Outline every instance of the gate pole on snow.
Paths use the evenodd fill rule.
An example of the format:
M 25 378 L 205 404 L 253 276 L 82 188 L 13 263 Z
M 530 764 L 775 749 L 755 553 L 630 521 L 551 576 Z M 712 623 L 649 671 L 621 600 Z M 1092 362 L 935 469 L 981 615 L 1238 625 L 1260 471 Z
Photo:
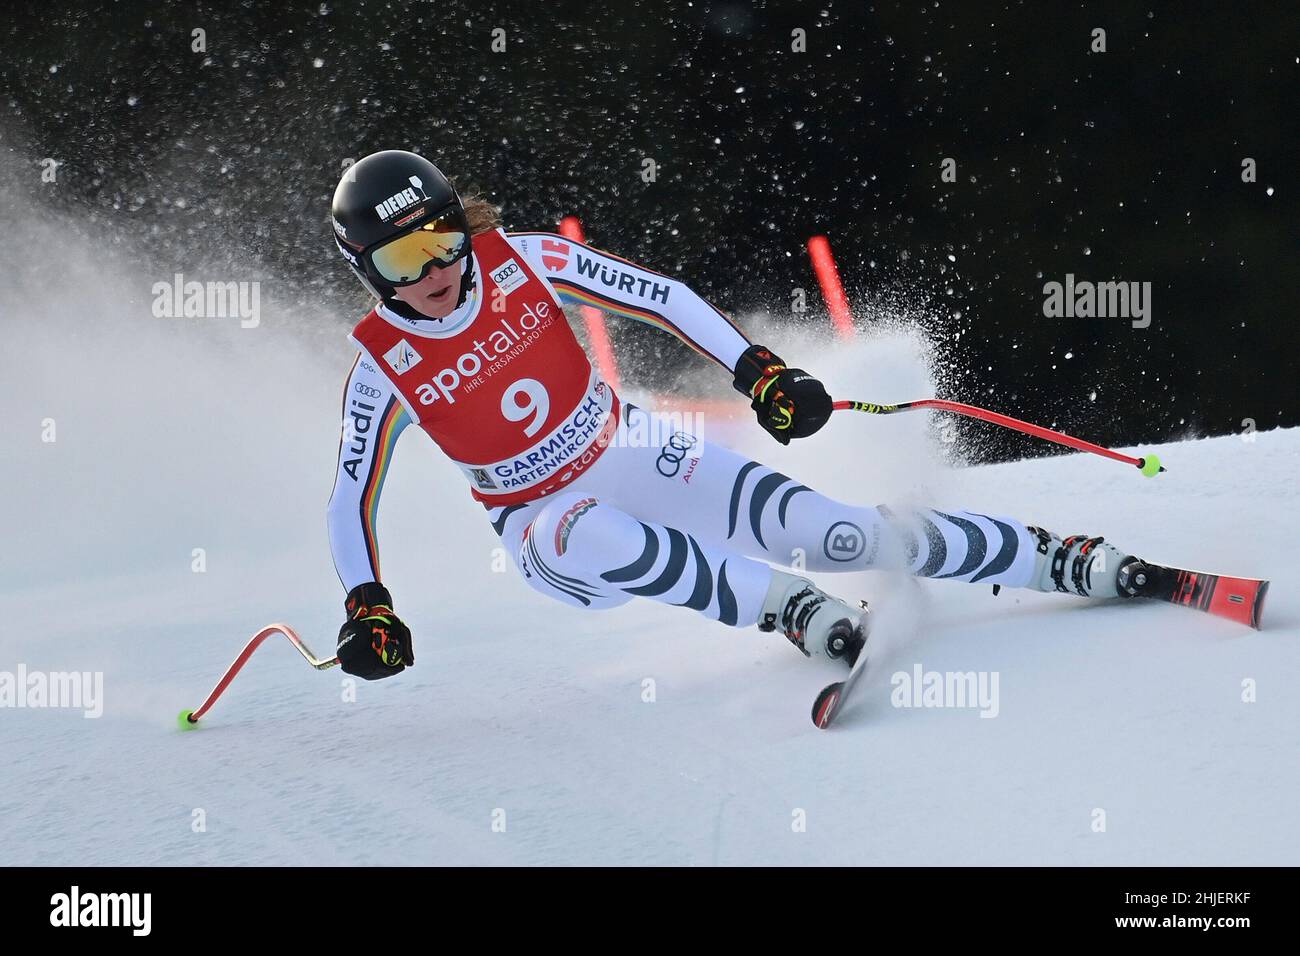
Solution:
M 326 670 L 339 664 L 338 658 L 318 659 L 291 627 L 284 624 L 276 623 L 267 626 L 253 636 L 202 704 L 195 710 L 184 710 L 177 716 L 178 725 L 183 729 L 192 729 L 208 711 L 229 685 L 256 649 L 271 635 L 281 633 L 287 638 L 311 666 L 318 670 Z

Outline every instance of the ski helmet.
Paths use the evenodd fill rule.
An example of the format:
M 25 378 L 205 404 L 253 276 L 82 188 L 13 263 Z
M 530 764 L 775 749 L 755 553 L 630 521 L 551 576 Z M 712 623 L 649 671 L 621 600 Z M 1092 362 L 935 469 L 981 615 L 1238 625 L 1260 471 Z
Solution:
M 331 214 L 336 244 L 363 285 L 370 293 L 407 319 L 428 319 L 395 299 L 395 287 L 420 281 L 434 265 L 446 267 L 466 258 L 457 305 L 462 305 L 474 283 L 469 226 L 461 199 L 449 180 L 433 163 L 410 151 L 389 150 L 370 154 L 349 167 L 338 184 L 332 202 Z M 399 240 L 418 231 L 421 235 L 411 242 Z

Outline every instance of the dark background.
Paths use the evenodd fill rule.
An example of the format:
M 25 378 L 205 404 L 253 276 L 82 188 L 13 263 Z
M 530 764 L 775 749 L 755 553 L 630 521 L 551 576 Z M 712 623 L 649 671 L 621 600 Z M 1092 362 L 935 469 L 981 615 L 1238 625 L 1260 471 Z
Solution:
M 0 134 L 5 164 L 20 182 L 38 183 L 41 156 L 60 160 L 58 187 L 30 190 L 52 209 L 68 211 L 160 273 L 259 269 L 292 301 L 333 315 L 324 331 L 337 336 L 355 320 L 361 291 L 332 248 L 327 205 L 345 160 L 382 148 L 414 148 L 506 207 L 507 228 L 551 228 L 561 214 L 580 213 L 592 244 L 681 277 L 727 312 L 768 311 L 775 322 L 826 321 L 803 247 L 810 233 L 826 231 L 863 325 L 897 312 L 927 328 L 938 350 L 945 393 L 1114 445 L 1153 441 L 1299 423 L 1297 393 L 1296 4 L 760 3 L 390 3 L 364 2 L 33 4 L 10 5 L 0 35 Z M 1043 318 L 1043 283 L 1066 277 L 1153 283 L 1153 325 L 1138 331 L 1125 319 Z M 692 366 L 686 352 L 657 332 L 616 323 L 622 354 L 640 356 L 639 378 Z M 1041 447 L 1001 433 L 982 448 L 987 458 L 1043 452 Z M 812 313 L 791 314 L 793 289 L 807 289 Z M 1090 54 L 1092 28 L 1105 28 L 1108 53 Z M 958 183 L 940 182 L 942 158 L 957 160 Z M 923 396 L 879 395 L 864 381 L 856 397 L 889 401 Z M 1242 158 L 1257 160 L 1258 182 L 1242 183 Z M 807 53 L 790 52 L 793 29 L 807 30 Z M 643 157 L 657 161 L 658 182 L 641 181 Z M 506 30 L 507 52 L 490 51 L 495 27 Z M 206 53 L 191 51 L 193 28 L 206 30 Z M 7 248 L 8 269 L 32 251 Z M 816 372 L 816 355 L 787 355 Z

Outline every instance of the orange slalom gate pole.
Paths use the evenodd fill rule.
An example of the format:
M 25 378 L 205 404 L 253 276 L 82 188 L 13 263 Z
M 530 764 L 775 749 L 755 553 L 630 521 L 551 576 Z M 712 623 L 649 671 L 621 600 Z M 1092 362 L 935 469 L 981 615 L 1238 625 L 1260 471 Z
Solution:
M 844 292 L 836 263 L 830 248 L 829 240 L 823 235 L 816 235 L 808 240 L 807 246 L 814 271 L 833 324 L 839 337 L 846 339 L 853 338 L 854 328 L 848 302 Z

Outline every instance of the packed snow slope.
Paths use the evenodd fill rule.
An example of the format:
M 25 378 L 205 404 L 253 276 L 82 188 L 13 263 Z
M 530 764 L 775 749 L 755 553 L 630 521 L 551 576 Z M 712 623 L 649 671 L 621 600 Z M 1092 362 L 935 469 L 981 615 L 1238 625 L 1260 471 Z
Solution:
M 1117 463 L 1080 455 L 985 467 L 950 467 L 935 450 L 925 416 L 837 416 L 821 434 L 783 450 L 746 422 L 713 431 L 824 492 L 847 499 L 998 511 L 1064 532 L 1094 532 L 1152 560 L 1273 580 L 1262 632 L 1163 604 L 1090 605 L 1080 599 L 863 574 L 821 577 L 822 585 L 878 608 L 870 681 L 836 729 L 821 733 L 808 719 L 813 696 L 834 674 L 804 659 L 779 636 L 734 630 L 646 600 L 601 613 L 573 611 L 534 593 L 516 578 L 459 474 L 415 428 L 400 442 L 380 512 L 384 576 L 415 635 L 418 663 L 397 679 L 354 686 L 340 671 L 313 672 L 284 641 L 265 644 L 199 730 L 179 732 L 176 712 L 198 704 L 248 637 L 269 621 L 291 622 L 318 652 L 329 653 L 343 614 L 323 524 L 337 441 L 340 385 L 352 358 L 337 317 L 291 314 L 265 289 L 258 328 L 223 319 L 154 319 L 148 280 L 90 266 L 58 284 L 4 289 L 5 456 L 0 670 L 103 672 L 104 714 L 95 720 L 69 709 L 0 708 L 0 862 L 11 864 L 1295 864 L 1300 861 L 1300 693 L 1297 502 L 1300 432 L 1180 442 L 1157 449 L 1170 471 L 1151 481 Z M 849 350 L 800 343 L 773 330 L 770 344 L 824 377 L 833 394 L 890 401 L 924 396 L 934 389 L 920 340 L 898 334 L 871 335 Z M 891 676 L 915 668 L 998 676 L 997 712 L 891 706 Z

